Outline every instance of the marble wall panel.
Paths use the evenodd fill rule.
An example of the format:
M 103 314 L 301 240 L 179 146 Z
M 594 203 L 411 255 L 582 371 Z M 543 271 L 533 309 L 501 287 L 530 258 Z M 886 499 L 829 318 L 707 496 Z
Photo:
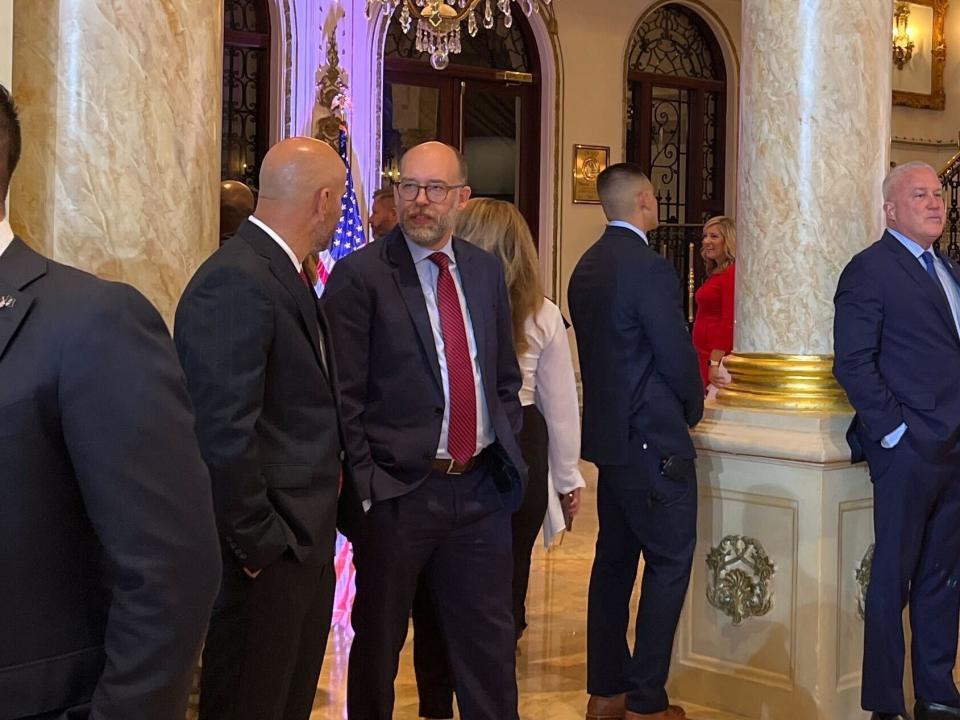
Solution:
M 889 2 L 885 0 L 824 0 L 815 3 L 792 0 L 743 0 L 742 9 L 741 124 L 739 150 L 738 259 L 735 351 L 740 352 L 770 352 L 800 354 L 832 354 L 832 298 L 840 271 L 853 254 L 878 238 L 881 225 L 880 185 L 886 170 L 891 108 L 890 99 Z
M 222 26 L 222 4 L 172 0 L 155 3 L 123 3 L 112 0 L 33 0 L 15 5 L 14 80 L 24 128 L 24 162 L 15 179 L 13 225 L 34 246 L 43 249 L 56 260 L 135 285 L 156 304 L 169 323 L 183 287 L 201 261 L 216 247 L 218 232 Z

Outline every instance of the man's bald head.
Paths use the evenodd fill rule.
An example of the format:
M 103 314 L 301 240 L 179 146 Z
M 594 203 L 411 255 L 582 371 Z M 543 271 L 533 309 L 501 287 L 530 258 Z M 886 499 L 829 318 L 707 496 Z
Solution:
M 236 232 L 242 222 L 254 212 L 255 200 L 252 190 L 245 183 L 235 180 L 228 180 L 221 183 L 220 194 L 220 230 L 221 242 Z
M 260 171 L 260 187 L 255 216 L 276 231 L 302 260 L 309 253 L 326 249 L 341 215 L 340 202 L 345 189 L 346 167 L 339 155 L 326 143 L 312 138 L 296 137 L 284 140 L 272 147 L 265 156 Z
M 437 141 L 428 141 L 412 148 L 403 155 L 400 162 L 400 169 L 401 177 L 405 176 L 405 169 L 411 165 L 416 167 L 427 166 L 444 173 L 446 177 L 433 179 L 444 180 L 449 184 L 468 183 L 468 165 L 464 156 L 456 147 Z
M 259 178 L 260 186 L 259 199 L 271 201 L 293 201 L 310 194 L 318 188 L 333 188 L 344 184 L 347 176 L 342 158 L 326 143 L 309 137 L 294 137 L 279 142 L 270 149 L 262 162 Z
M 640 167 L 633 163 L 618 163 L 608 167 L 601 172 L 597 180 L 597 190 L 604 213 L 609 221 L 619 220 L 629 222 L 644 231 L 651 230 L 657 226 L 657 204 L 652 184 Z

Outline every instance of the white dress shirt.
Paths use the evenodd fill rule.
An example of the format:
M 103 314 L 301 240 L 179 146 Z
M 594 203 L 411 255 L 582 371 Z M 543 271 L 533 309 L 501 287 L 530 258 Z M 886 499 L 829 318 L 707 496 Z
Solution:
M 948 303 L 959 335 L 960 333 L 960 291 L 952 274 L 939 257 L 931 250 L 934 260 L 934 268 L 947 296 Z M 925 248 L 901 233 L 891 228 L 887 228 L 888 232 L 896 238 L 917 260 L 926 274 L 928 268 L 922 257 Z M 888 449 L 895 447 L 899 442 L 907 429 L 905 421 L 881 439 L 881 446 Z
M 561 312 L 549 299 L 545 299 L 539 310 L 527 318 L 524 329 L 528 347 L 518 356 L 523 382 L 519 395 L 522 406 L 535 404 L 545 418 L 548 434 L 548 505 L 543 527 L 543 543 L 548 547 L 557 533 L 565 528 L 558 494 L 565 494 L 586 485 L 579 468 L 580 444 L 579 403 L 569 344 Z
M 449 259 L 449 269 L 456 287 L 461 308 L 464 317 L 469 351 L 472 363 L 476 396 L 477 434 L 476 454 L 493 442 L 495 437 L 483 389 L 483 381 L 479 366 L 477 346 L 471 316 L 466 301 L 451 240 L 438 251 L 431 250 L 418 245 L 404 238 L 411 253 L 420 282 L 430 321 L 441 374 L 445 404 L 440 436 L 436 454 L 436 458 L 451 459 L 448 449 L 448 437 L 450 408 L 449 381 L 436 290 L 439 268 L 428 257 L 434 252 L 443 252 Z
M 608 222 L 608 227 L 621 227 L 630 230 L 636 234 L 649 246 L 649 241 L 644 231 L 641 230 L 629 222 L 621 220 L 615 220 Z
M 299 276 L 302 270 L 302 265 L 292 250 L 282 238 L 270 227 L 265 223 L 257 218 L 253 214 L 247 219 L 262 230 L 275 241 L 290 259 L 297 273 Z
M 292 250 L 287 244 L 273 229 L 253 215 L 247 219 L 261 229 L 278 244 L 291 261 L 298 276 L 303 272 L 303 268 L 297 257 Z M 317 330 L 318 334 L 320 352 L 324 370 L 327 368 L 326 351 L 324 338 L 318 322 Z M 310 288 L 311 292 L 315 292 L 314 288 Z
M 14 235 L 8 218 L 4 217 L 0 222 L 0 256 L 2 256 L 4 252 L 14 239 Z

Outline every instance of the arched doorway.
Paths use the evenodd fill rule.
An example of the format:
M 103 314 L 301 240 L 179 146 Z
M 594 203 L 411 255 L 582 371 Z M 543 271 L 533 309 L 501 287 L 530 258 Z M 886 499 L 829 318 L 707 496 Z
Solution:
M 265 0 L 226 0 L 224 7 L 224 41 L 222 107 L 221 179 L 241 180 L 252 188 L 257 188 L 260 165 L 269 147 L 270 99 L 271 28 L 269 11 Z
M 705 219 L 724 213 L 724 193 L 725 127 L 727 80 L 723 56 L 714 33 L 695 11 L 676 3 L 658 7 L 643 19 L 632 38 L 627 59 L 627 157 L 647 170 L 660 198 L 660 222 L 675 224 L 701 224 Z
M 430 66 L 428 56 L 415 51 L 413 38 L 403 33 L 396 16 L 390 23 L 385 39 L 382 126 L 382 179 L 384 183 L 396 178 L 401 154 L 417 143 L 436 138 L 461 149 L 467 157 L 474 196 L 494 197 L 516 203 L 539 244 L 541 71 L 537 46 L 530 27 L 522 13 L 514 13 L 512 27 L 506 28 L 500 15 L 491 30 L 480 28 L 476 38 L 462 32 L 462 53 L 451 56 L 448 68 L 438 72 Z

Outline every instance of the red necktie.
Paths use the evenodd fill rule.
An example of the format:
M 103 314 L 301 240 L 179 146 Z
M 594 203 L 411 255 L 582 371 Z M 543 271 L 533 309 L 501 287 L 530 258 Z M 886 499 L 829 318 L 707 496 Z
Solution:
M 474 376 L 463 315 L 456 286 L 449 269 L 449 258 L 445 253 L 435 252 L 428 257 L 439 269 L 436 289 L 448 378 L 450 407 L 448 431 L 448 451 L 455 461 L 462 464 L 467 462 L 474 454 L 476 447 L 476 397 Z

